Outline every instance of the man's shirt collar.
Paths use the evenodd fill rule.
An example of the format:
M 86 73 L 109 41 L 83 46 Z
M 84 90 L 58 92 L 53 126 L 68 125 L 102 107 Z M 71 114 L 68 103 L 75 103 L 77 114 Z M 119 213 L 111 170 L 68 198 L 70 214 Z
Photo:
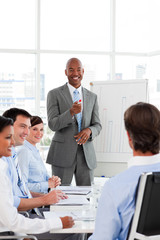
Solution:
M 73 93 L 76 88 L 74 88 L 71 84 L 67 83 L 67 85 L 71 93 L 73 94 Z M 82 87 L 81 85 L 79 88 L 77 88 L 78 91 L 81 95 Z
M 160 163 L 160 153 L 158 154 L 157 154 L 150 156 L 136 156 L 131 158 L 128 162 L 128 167 L 136 166 L 145 165 L 150 165 L 158 163 Z

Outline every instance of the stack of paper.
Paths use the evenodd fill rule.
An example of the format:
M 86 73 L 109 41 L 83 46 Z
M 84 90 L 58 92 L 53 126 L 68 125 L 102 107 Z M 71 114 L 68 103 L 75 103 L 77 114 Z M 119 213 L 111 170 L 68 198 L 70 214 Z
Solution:
M 72 194 L 85 195 L 89 194 L 91 191 L 91 186 L 85 186 L 87 187 L 83 186 L 84 187 L 78 186 L 59 186 L 55 189 L 61 190 L 65 193 L 68 194 Z
M 89 202 L 86 198 L 85 196 L 73 195 L 68 195 L 68 198 L 66 199 L 62 199 L 57 203 L 54 205 L 84 205 L 89 204 Z

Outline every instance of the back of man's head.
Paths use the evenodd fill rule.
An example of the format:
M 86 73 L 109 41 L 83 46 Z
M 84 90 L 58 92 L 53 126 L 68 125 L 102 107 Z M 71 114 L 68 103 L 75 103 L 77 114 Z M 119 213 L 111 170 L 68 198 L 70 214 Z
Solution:
M 31 118 L 31 116 L 26 110 L 17 108 L 10 108 L 10 109 L 5 111 L 3 114 L 3 116 L 9 118 L 13 119 L 14 123 L 16 120 L 17 116 L 21 115 L 22 116 L 29 118 Z
M 134 105 L 133 105 L 127 109 L 124 115 L 124 117 L 125 127 L 129 134 L 132 140 L 132 142 L 134 149 L 142 152 L 143 153 L 150 152 L 154 154 L 155 154 L 159 153 L 160 147 L 160 112 L 154 105 L 147 103 L 140 102 Z

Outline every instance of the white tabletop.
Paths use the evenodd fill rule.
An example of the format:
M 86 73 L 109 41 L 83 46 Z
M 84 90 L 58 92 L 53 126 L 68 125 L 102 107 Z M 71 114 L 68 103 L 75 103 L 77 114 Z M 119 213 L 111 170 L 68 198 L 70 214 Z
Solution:
M 75 224 L 72 228 L 68 228 L 51 231 L 49 232 L 52 233 L 93 233 L 95 221 L 93 219 L 91 220 L 74 220 Z M 69 211 L 71 211 L 75 213 L 77 212 L 75 211 L 83 213 L 82 214 L 82 217 L 84 214 L 84 218 L 85 218 L 88 212 L 88 211 L 93 212 L 95 212 L 95 216 L 96 214 L 96 209 L 90 205 L 88 206 L 59 206 L 51 205 L 50 207 L 50 211 L 60 212 L 65 211 L 71 212 Z
M 50 231 L 50 233 L 93 233 L 94 229 L 94 226 L 95 222 L 93 221 L 75 221 L 75 225 L 71 228 L 60 229 L 58 230 Z
M 50 233 L 93 233 L 95 224 L 96 210 L 98 202 L 97 201 L 100 195 L 101 189 L 106 179 L 102 178 L 98 178 L 98 180 L 92 187 L 92 193 L 87 196 L 88 199 L 88 197 L 90 198 L 90 202 L 89 205 L 73 206 L 61 206 L 51 205 L 50 207 L 50 211 L 54 211 L 56 212 L 58 211 L 63 212 L 61 211 L 75 212 L 77 211 L 81 213 L 82 215 L 82 220 L 73 220 L 75 221 L 75 225 L 71 228 L 60 229 L 58 230 L 50 231 Z M 91 212 L 94 217 L 95 218 L 87 218 L 86 216 L 90 215 Z M 84 215 L 84 219 L 83 217 Z

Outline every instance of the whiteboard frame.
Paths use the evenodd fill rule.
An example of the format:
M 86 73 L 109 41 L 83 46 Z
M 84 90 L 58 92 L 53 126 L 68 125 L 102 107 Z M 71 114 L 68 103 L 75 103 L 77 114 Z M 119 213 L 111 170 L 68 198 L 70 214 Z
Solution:
M 121 163 L 119 162 L 126 163 L 132 156 L 132 150 L 130 150 L 130 152 L 123 153 L 119 152 L 108 153 L 98 152 L 96 151 L 97 162 L 114 163 L 116 162 Z M 93 87 L 97 85 L 106 85 L 123 84 L 144 84 L 146 88 L 145 91 L 146 92 L 145 101 L 142 102 L 148 102 L 149 97 L 148 92 L 148 79 L 133 79 L 131 80 L 125 80 L 107 81 L 94 81 L 90 83 L 90 89 L 93 93 Z M 106 160 L 106 156 L 107 154 L 107 158 Z M 142 101 L 141 99 L 140 101 Z M 109 159 L 113 159 L 111 160 Z M 103 126 L 102 127 L 103 129 Z M 114 159 L 114 162 L 113 160 Z

